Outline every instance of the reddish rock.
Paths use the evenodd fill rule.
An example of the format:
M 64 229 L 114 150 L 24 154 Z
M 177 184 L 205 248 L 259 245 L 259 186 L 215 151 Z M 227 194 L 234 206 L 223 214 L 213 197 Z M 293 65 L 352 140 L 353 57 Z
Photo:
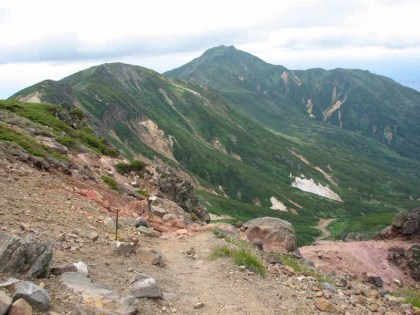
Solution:
M 131 201 L 122 209 L 121 214 L 122 215 L 133 216 L 134 213 L 138 216 L 148 213 L 148 204 L 147 200 L 134 200 L 136 201 Z
M 244 234 L 247 239 L 252 243 L 262 245 L 262 250 L 269 252 L 279 252 L 292 251 L 296 249 L 296 240 L 295 231 L 292 225 L 288 222 L 278 218 L 264 217 L 251 220 L 244 224 L 247 228 Z
M 9 310 L 9 315 L 32 315 L 32 309 L 31 305 L 26 302 L 22 297 L 12 304 L 12 305 Z

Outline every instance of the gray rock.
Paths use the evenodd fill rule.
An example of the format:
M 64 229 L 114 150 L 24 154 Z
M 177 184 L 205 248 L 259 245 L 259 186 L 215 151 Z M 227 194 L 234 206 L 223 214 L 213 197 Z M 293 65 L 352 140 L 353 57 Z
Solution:
M 155 230 L 151 228 L 147 228 L 143 226 L 141 226 L 135 230 L 140 234 L 142 234 L 146 236 L 151 237 L 159 238 L 161 235 L 161 233 L 160 232 Z
M 155 279 L 147 275 L 139 273 L 134 276 L 130 282 L 131 283 L 130 288 L 130 294 L 138 298 L 144 297 L 151 298 L 162 298 L 162 292 L 160 288 Z
M 92 231 L 93 232 L 89 232 L 86 237 L 90 240 L 93 241 L 97 241 L 99 237 L 99 233 Z
M 373 284 L 378 287 L 383 287 L 383 280 L 379 275 L 373 274 L 375 275 L 369 274 L 368 273 L 366 281 L 369 283 Z
M 295 231 L 292 225 L 288 222 L 279 218 L 267 217 L 263 217 L 261 218 L 257 218 L 249 221 L 244 224 L 247 228 L 245 232 L 245 236 L 250 242 L 254 244 L 258 242 L 262 243 L 264 251 L 279 252 L 292 251 L 296 249 L 296 240 Z
M 112 252 L 113 252 L 120 255 L 129 255 L 135 252 L 135 244 L 132 242 L 127 242 L 113 241 L 111 245 L 111 248 Z
M 163 208 L 157 206 L 153 206 L 152 209 L 152 214 L 154 215 L 162 218 L 166 213 L 167 215 L 167 210 L 166 210 Z
M 111 217 L 107 217 L 104 221 L 104 223 L 109 229 L 114 230 L 116 229 L 116 223 L 115 218 Z M 119 223 L 119 227 L 121 224 L 122 223 Z
M 142 217 L 138 217 L 135 222 L 135 227 L 138 228 L 141 226 L 148 228 L 149 226 L 148 222 L 143 218 Z
M 92 281 L 86 274 L 77 272 L 68 272 L 61 275 L 60 280 L 63 284 L 77 292 L 81 293 L 87 297 L 98 297 L 112 294 L 114 292 L 110 288 L 102 284 L 94 283 Z
M 321 286 L 326 290 L 333 293 L 337 294 L 338 292 L 337 288 L 333 285 L 329 283 L 325 282 L 324 282 L 320 284 L 322 285 Z
M 41 311 L 48 311 L 51 305 L 51 299 L 49 295 L 47 290 L 39 287 L 31 282 L 27 281 L 22 281 L 14 278 L 10 278 L 4 283 L 0 283 L 0 288 L 4 287 L 12 294 L 12 298 L 14 301 L 21 298 L 28 302 L 34 309 Z
M 7 294 L 2 291 L 0 291 L 0 315 L 5 315 L 7 312 L 9 308 L 12 303 L 12 298 L 7 295 Z
M 143 262 L 154 265 L 162 265 L 163 263 L 163 257 L 161 253 L 157 250 L 149 248 L 143 248 L 145 247 L 141 248 L 138 248 L 136 252 L 137 254 Z
M 41 141 L 44 145 L 62 154 L 67 154 L 68 152 L 68 148 L 65 146 L 59 143 L 53 139 L 51 138 L 42 138 Z
M 419 220 L 409 219 L 404 224 L 401 231 L 404 235 L 412 234 L 417 230 L 419 226 Z
M 51 269 L 51 273 L 55 275 L 61 275 L 67 272 L 76 272 L 78 271 L 77 267 L 73 264 L 67 264 L 65 265 L 54 265 Z
M 52 260 L 53 248 L 53 244 L 49 242 L 43 242 L 27 238 L 23 238 L 12 235 L 2 231 L 0 231 L 0 273 L 23 273 L 29 277 L 42 277 L 47 275 Z

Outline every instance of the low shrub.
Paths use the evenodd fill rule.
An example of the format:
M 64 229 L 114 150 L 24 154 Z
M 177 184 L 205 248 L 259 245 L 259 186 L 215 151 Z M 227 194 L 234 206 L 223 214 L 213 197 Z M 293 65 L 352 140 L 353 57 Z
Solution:
M 103 175 L 102 177 L 101 175 L 101 178 L 104 182 L 105 183 L 112 189 L 118 191 L 118 185 L 116 181 L 112 178 L 108 176 Z

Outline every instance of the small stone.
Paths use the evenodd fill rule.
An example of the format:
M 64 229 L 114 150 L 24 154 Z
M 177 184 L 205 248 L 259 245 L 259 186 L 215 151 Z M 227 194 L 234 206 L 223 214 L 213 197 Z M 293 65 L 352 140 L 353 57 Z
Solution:
M 122 255 L 129 255 L 135 252 L 135 244 L 132 242 L 127 242 L 113 241 L 111 245 L 111 249 L 114 253 Z
M 141 226 L 148 228 L 149 228 L 149 224 L 148 223 L 144 218 L 140 217 L 138 217 L 135 221 L 135 227 L 138 228 Z
M 204 307 L 204 303 L 203 302 L 199 302 L 194 305 L 194 309 L 200 309 Z
M 138 248 L 136 252 L 137 254 L 143 262 L 153 265 L 162 265 L 163 263 L 163 257 L 161 253 L 157 250 L 149 248 Z
M 96 232 L 93 231 L 89 233 L 88 232 L 87 237 L 88 239 L 94 242 L 98 240 L 99 236 L 100 235 Z
M 51 269 L 51 273 L 55 275 L 61 275 L 67 272 L 77 272 L 77 267 L 73 264 L 70 264 L 66 265 L 54 265 Z
M 72 265 L 76 268 L 76 272 L 78 272 L 83 273 L 87 275 L 89 273 L 88 271 L 88 267 L 84 262 L 80 261 L 80 262 L 75 263 Z
M 373 274 L 374 275 L 371 274 L 367 275 L 367 282 L 373 284 L 378 287 L 383 287 L 383 280 L 379 275 Z
M 337 313 L 338 311 L 338 310 L 337 306 L 333 303 L 323 298 L 320 298 L 315 301 L 315 305 L 317 309 L 324 312 Z
M 195 255 L 195 251 L 194 247 L 191 247 L 190 249 L 186 251 L 186 254 L 189 255 Z
M 179 235 L 187 235 L 188 234 L 188 230 L 184 229 L 179 229 L 175 232 Z
M 141 273 L 137 273 L 139 274 L 134 275 L 130 282 L 131 283 L 130 288 L 130 293 L 134 296 L 138 298 L 144 297 L 151 298 L 162 298 L 162 292 L 160 288 L 155 279 L 147 275 Z
M 153 237 L 153 231 L 148 228 L 144 226 L 140 226 L 135 230 L 140 234 L 142 234 L 146 236 Z
M 321 285 L 324 289 L 328 291 L 336 294 L 338 293 L 337 288 L 333 285 L 329 283 L 325 282 L 324 282 L 322 283 L 321 284 Z
M 32 315 L 32 308 L 30 304 L 22 298 L 20 298 L 11 305 L 8 315 Z

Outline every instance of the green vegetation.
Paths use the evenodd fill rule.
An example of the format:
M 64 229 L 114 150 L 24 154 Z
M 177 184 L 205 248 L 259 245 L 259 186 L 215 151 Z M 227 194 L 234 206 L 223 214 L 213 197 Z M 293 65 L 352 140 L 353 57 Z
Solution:
M 115 168 L 117 172 L 123 175 L 127 174 L 131 172 L 136 172 L 134 173 L 140 174 L 142 173 L 145 167 L 145 166 L 144 162 L 138 160 L 134 160 L 129 163 L 124 163 L 120 162 L 115 165 Z
M 333 239 L 340 239 L 348 233 L 353 232 L 362 232 L 365 237 L 369 238 L 373 237 L 376 232 L 390 225 L 395 215 L 395 212 L 386 212 L 378 214 L 373 214 L 351 218 L 341 218 L 336 221 L 331 223 L 327 228 L 331 233 Z
M 243 245 L 239 246 L 232 243 L 229 245 L 223 245 L 215 248 L 212 252 L 210 256 L 211 259 L 216 259 L 222 257 L 228 257 L 232 258 L 235 265 L 240 266 L 245 266 L 247 269 L 257 273 L 261 276 L 265 276 L 265 270 L 263 264 L 257 256 L 249 246 L 245 246 Z
M 46 156 L 45 152 L 49 149 L 35 141 L 31 138 L 21 133 L 16 131 L 4 124 L 4 123 L 0 122 L 0 140 L 11 142 L 17 144 L 29 153 L 36 156 L 44 157 Z
M 420 292 L 419 290 L 411 289 L 403 289 L 405 290 L 398 291 L 393 293 L 393 295 L 399 296 L 405 298 L 407 303 L 409 303 L 416 307 L 419 307 L 420 309 Z
M 111 148 L 104 139 L 99 138 L 94 135 L 91 129 L 87 126 L 77 129 L 72 128 L 69 124 L 64 121 L 59 119 L 58 117 L 67 115 L 66 110 L 63 107 L 49 104 L 31 104 L 14 101 L 0 101 L 0 110 L 4 110 L 25 118 L 36 124 L 41 128 L 52 130 L 53 134 L 60 143 L 67 146 L 71 149 L 76 149 L 83 145 L 90 148 L 99 153 L 115 157 L 119 154 L 115 149 Z M 79 110 L 73 108 L 68 115 L 72 115 L 79 117 L 84 114 Z M 31 150 L 30 146 L 24 143 L 21 139 L 19 144 L 25 145 L 27 149 Z
M 106 183 L 111 189 L 118 191 L 118 185 L 114 178 L 104 175 L 102 176 L 101 177 L 101 178 L 105 184 Z
M 70 76 L 58 82 L 46 81 L 17 93 L 16 97 L 39 91 L 45 101 L 56 103 L 78 103 L 96 129 L 126 157 L 132 160 L 141 155 L 151 159 L 157 158 L 192 175 L 203 186 L 217 191 L 219 196 L 199 191 L 199 199 L 212 213 L 229 215 L 236 219 L 244 221 L 260 216 L 278 217 L 291 222 L 295 228 L 299 246 L 309 244 L 321 233 L 316 227 L 320 218 L 337 218 L 329 227 L 335 239 L 348 232 L 361 232 L 369 236 L 387 224 L 394 213 L 417 206 L 420 195 L 420 162 L 418 157 L 420 145 L 417 123 L 420 116 L 419 107 L 420 94 L 400 86 L 389 80 L 366 72 L 338 69 L 330 71 L 319 69 L 292 72 L 283 67 L 270 65 L 255 57 L 238 51 L 232 47 L 218 47 L 182 68 L 167 74 L 173 77 L 189 80 L 191 76 L 214 89 L 205 88 L 197 84 L 166 77 L 145 68 L 117 63 L 93 67 Z M 337 202 L 292 188 L 290 175 L 307 177 L 324 186 L 328 186 L 342 198 L 344 202 Z M 62 123 L 53 116 L 51 121 L 42 123 L 52 127 L 62 143 L 66 143 L 71 147 L 81 144 L 101 152 L 100 143 L 92 143 L 79 135 L 79 130 L 65 130 L 55 124 Z M 147 131 L 139 123 L 149 118 L 160 128 L 156 134 L 164 144 L 168 141 L 167 150 L 172 152 L 176 162 L 169 159 L 141 141 Z M 332 102 L 333 94 L 340 100 L 346 95 L 347 100 L 340 110 L 340 119 L 337 111 L 324 123 L 323 113 Z M 290 210 L 286 212 L 270 210 L 273 195 Z M 385 122 L 396 136 L 390 141 L 384 138 Z M 316 167 L 331 175 L 337 186 L 328 181 Z M 309 117 L 306 106 L 311 98 L 314 118 Z M 288 84 L 282 78 L 282 72 L 289 72 Z
M 296 273 L 301 274 L 307 276 L 311 276 L 321 283 L 324 282 L 333 283 L 332 279 L 329 277 L 325 275 L 319 273 L 313 268 L 312 268 L 305 264 L 301 261 L 287 254 L 283 254 L 285 255 L 280 255 L 282 264 L 291 267 Z

